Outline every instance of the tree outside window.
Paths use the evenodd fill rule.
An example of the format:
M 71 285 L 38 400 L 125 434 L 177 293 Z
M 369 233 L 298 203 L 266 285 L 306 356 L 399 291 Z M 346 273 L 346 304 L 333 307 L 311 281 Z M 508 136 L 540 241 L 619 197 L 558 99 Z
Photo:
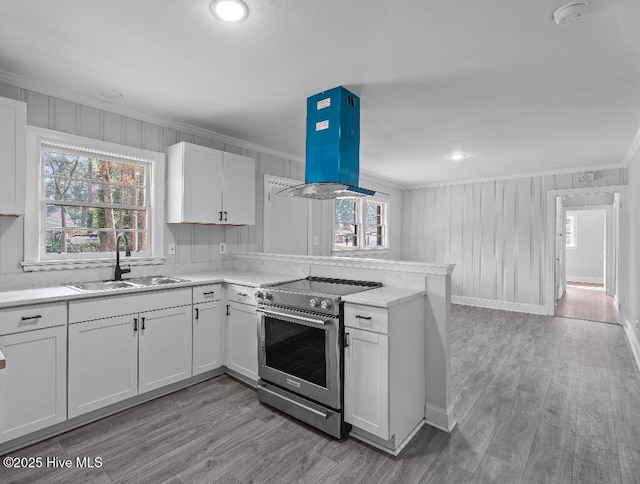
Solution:
M 143 253 L 147 251 L 148 225 L 147 189 L 146 164 L 127 161 L 116 161 L 63 149 L 44 147 L 42 153 L 44 218 L 42 218 L 45 249 L 45 254 L 102 253 L 115 252 L 116 234 L 124 231 L 127 235 L 132 252 Z
M 387 233 L 387 220 L 388 202 L 370 198 L 347 198 L 335 200 L 334 250 L 349 250 L 384 249 L 388 248 Z

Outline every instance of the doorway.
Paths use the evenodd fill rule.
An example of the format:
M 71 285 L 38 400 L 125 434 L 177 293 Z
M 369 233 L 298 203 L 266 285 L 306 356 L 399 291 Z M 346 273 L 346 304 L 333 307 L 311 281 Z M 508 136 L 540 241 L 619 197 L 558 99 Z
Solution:
M 279 196 L 277 193 L 291 186 L 299 185 L 302 181 L 269 175 L 265 175 L 264 182 L 263 252 L 296 255 L 304 255 L 311 254 L 310 241 L 311 215 L 311 208 L 307 199 Z
M 591 191 L 571 190 L 566 193 L 553 195 L 554 206 L 555 242 L 552 246 L 554 250 L 554 302 L 553 315 L 562 317 L 618 324 L 618 258 L 620 193 L 616 192 L 595 193 Z

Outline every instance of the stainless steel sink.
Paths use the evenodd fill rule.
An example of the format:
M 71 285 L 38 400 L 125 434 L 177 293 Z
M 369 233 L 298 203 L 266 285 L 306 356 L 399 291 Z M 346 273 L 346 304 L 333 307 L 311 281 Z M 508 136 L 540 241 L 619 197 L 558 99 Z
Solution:
M 93 281 L 95 282 L 90 282 L 75 284 L 71 284 L 67 286 L 85 292 L 90 292 L 112 290 L 129 288 L 136 287 L 136 286 L 125 281 Z
M 74 284 L 68 284 L 67 286 L 82 292 L 94 292 L 129 289 L 144 287 L 149 287 L 188 282 L 182 279 L 166 276 L 146 276 L 117 281 L 110 280 L 104 281 L 97 281 Z
M 142 286 L 153 286 L 186 282 L 185 280 L 173 277 L 165 276 L 145 276 L 147 277 L 127 278 L 126 282 Z

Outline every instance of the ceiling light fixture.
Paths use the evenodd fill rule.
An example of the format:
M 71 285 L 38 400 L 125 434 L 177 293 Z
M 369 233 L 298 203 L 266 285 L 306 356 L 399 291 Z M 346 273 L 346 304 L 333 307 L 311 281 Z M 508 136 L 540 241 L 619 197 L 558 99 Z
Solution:
M 580 1 L 576 2 L 572 2 L 559 7 L 553 14 L 553 18 L 556 23 L 561 26 L 572 24 L 585 14 L 588 6 L 588 3 L 584 1 Z
M 211 10 L 214 15 L 221 20 L 228 22 L 239 22 L 247 18 L 248 14 L 248 8 L 245 3 L 240 0 L 214 0 L 211 4 Z
M 448 156 L 448 160 L 449 159 L 453 161 L 460 161 L 468 156 L 467 155 L 467 154 L 460 152 L 456 152 L 458 153 L 454 153 Z

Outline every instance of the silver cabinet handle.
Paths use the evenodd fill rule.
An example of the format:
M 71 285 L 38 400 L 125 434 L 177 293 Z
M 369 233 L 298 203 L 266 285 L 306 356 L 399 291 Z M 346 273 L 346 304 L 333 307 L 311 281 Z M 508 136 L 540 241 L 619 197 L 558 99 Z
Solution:
M 35 315 L 33 316 L 25 316 L 21 317 L 21 321 L 23 322 L 34 321 L 41 319 L 43 317 L 40 315 Z
M 246 297 L 249 295 L 246 293 L 237 293 L 238 296 L 242 297 Z
M 6 360 L 4 355 L 0 349 L 0 369 L 4 369 L 6 366 Z
M 202 293 L 205 297 L 210 295 L 214 295 L 215 293 L 215 291 L 211 291 L 207 292 L 204 292 Z
M 195 308 L 195 319 L 198 320 L 199 318 L 199 308 Z

